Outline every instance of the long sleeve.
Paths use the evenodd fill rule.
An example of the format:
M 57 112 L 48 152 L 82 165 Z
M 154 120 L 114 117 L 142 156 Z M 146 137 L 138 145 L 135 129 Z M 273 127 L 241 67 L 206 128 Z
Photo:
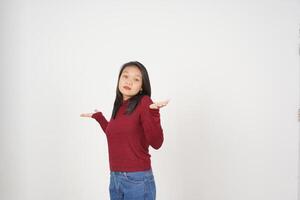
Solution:
M 100 125 L 105 134 L 106 134 L 106 128 L 108 124 L 108 122 L 102 113 L 103 112 L 98 112 L 94 113 L 91 117 L 95 119 Z
M 152 109 L 148 107 L 153 103 L 153 102 L 149 96 L 145 95 L 141 100 L 141 111 L 140 118 L 141 122 L 147 142 L 155 149 L 159 149 L 160 148 L 162 144 L 164 139 L 163 132 L 160 121 L 160 116 L 159 109 Z

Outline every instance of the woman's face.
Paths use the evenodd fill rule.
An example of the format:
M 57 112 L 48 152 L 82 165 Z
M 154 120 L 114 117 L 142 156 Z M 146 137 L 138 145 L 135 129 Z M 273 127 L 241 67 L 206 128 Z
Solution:
M 134 66 L 128 66 L 124 68 L 120 77 L 119 83 L 118 87 L 123 96 L 123 100 L 128 100 L 126 99 L 130 98 L 138 93 L 139 93 L 142 88 L 142 76 L 141 72 L 138 67 Z

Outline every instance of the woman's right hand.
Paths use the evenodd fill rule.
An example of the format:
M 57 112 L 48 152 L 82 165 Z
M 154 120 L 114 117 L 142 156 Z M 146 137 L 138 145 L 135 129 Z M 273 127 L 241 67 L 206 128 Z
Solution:
M 95 109 L 93 110 L 96 112 L 92 113 L 84 113 L 80 114 L 80 117 L 92 117 L 93 114 L 97 112 L 101 112 L 99 110 Z

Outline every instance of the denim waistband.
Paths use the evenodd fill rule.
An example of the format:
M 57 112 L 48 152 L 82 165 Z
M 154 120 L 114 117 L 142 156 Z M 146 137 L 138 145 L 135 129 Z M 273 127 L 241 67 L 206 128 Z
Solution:
M 152 175 L 153 173 L 151 168 L 150 170 L 140 171 L 127 172 L 117 171 L 110 171 L 110 174 L 117 175 L 128 175 L 126 174 L 131 175 Z

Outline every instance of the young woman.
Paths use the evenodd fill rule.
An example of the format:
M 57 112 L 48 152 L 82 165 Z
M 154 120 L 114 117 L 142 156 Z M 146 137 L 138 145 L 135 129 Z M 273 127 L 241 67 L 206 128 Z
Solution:
M 110 178 L 109 191 L 111 200 L 155 200 L 156 196 L 156 187 L 151 165 L 151 161 L 149 151 L 149 145 L 155 149 L 159 149 L 164 141 L 163 130 L 161 126 L 159 109 L 168 104 L 169 101 L 153 102 L 151 98 L 151 87 L 148 73 L 144 65 L 137 61 L 133 61 L 124 64 L 120 69 L 116 91 L 116 96 L 110 121 L 107 121 L 102 112 L 97 110 L 93 113 L 84 113 L 79 116 L 94 118 L 100 125 L 107 137 L 110 169 Z

